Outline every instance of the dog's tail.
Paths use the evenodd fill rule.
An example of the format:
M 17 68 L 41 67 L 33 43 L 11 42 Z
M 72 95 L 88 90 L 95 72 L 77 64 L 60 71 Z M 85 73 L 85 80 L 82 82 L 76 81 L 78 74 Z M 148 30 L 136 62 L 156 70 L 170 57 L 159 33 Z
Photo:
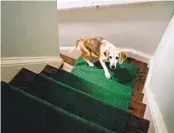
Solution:
M 78 44 L 81 39 L 80 37 L 79 39 L 77 39 L 75 46 L 68 52 L 71 53 L 77 48 Z

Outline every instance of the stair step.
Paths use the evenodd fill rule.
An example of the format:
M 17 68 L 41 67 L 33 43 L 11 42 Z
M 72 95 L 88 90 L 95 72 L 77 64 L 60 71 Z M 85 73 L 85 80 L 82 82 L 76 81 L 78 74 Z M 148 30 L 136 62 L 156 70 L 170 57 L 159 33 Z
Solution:
M 147 133 L 149 128 L 149 122 L 150 124 L 149 120 L 148 120 L 141 118 L 138 117 L 134 115 L 130 115 L 129 121 L 128 121 L 127 125 L 127 129 L 132 129 L 141 131 L 143 133 Z M 130 132 L 133 133 L 135 132 Z
M 10 84 L 19 88 L 25 89 L 24 90 L 28 88 L 29 83 L 32 82 L 37 74 L 25 68 L 22 68 L 13 78 L 9 83 Z
M 67 63 L 73 65 L 75 64 L 76 61 L 77 60 L 70 57 L 60 53 L 60 57 Z
M 133 101 L 132 99 L 130 107 L 129 109 L 130 109 L 132 114 L 139 117 L 143 118 L 145 113 L 146 108 L 146 104 L 136 101 Z
M 144 82 L 140 81 L 136 81 L 135 83 L 134 90 L 137 92 L 141 92 L 139 93 L 143 92 L 144 84 Z
M 142 102 L 144 97 L 144 94 L 140 92 L 134 90 L 132 97 L 132 100 L 135 101 Z

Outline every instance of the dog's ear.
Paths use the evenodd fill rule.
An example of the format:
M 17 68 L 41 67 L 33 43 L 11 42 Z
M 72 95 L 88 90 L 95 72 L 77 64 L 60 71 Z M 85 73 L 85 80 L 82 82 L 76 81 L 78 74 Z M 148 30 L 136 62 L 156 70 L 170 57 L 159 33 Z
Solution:
M 104 52 L 105 58 L 105 60 L 103 61 L 108 62 L 109 60 L 109 52 L 107 51 Z
M 110 52 L 107 52 L 107 62 L 109 62 L 109 58 Z
M 126 53 L 122 52 L 120 52 L 119 55 L 119 64 L 122 64 L 127 58 L 127 57 Z

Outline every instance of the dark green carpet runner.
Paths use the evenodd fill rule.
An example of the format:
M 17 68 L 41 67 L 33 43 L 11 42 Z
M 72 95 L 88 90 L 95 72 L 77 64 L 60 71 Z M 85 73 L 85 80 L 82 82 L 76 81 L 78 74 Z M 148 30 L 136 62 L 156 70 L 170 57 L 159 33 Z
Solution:
M 54 80 L 40 75 L 37 75 L 35 79 L 29 86 L 27 91 L 32 94 L 45 100 L 61 108 L 88 120 L 113 131 L 117 131 L 117 132 L 121 133 L 124 131 L 126 123 L 128 119 L 129 113 L 121 109 L 116 108 L 112 106 L 105 104 L 101 101 L 100 101 L 81 91 Z
M 98 125 L 81 118 L 60 108 L 53 105 L 46 101 L 42 100 L 23 91 L 17 88 L 13 87 L 6 83 L 1 81 L 2 106 L 2 132 L 5 133 L 13 133 L 11 132 L 20 133 L 30 133 L 34 132 L 41 133 L 59 133 L 57 132 L 64 133 L 111 133 L 113 132 L 109 130 Z

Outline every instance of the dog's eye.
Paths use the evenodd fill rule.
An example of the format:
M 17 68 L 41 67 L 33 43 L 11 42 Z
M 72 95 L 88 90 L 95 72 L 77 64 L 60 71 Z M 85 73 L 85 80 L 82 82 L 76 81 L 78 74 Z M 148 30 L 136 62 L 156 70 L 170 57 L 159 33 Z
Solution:
M 112 56 L 109 56 L 110 59 L 112 59 Z
M 119 57 L 116 57 L 116 59 L 119 59 Z

